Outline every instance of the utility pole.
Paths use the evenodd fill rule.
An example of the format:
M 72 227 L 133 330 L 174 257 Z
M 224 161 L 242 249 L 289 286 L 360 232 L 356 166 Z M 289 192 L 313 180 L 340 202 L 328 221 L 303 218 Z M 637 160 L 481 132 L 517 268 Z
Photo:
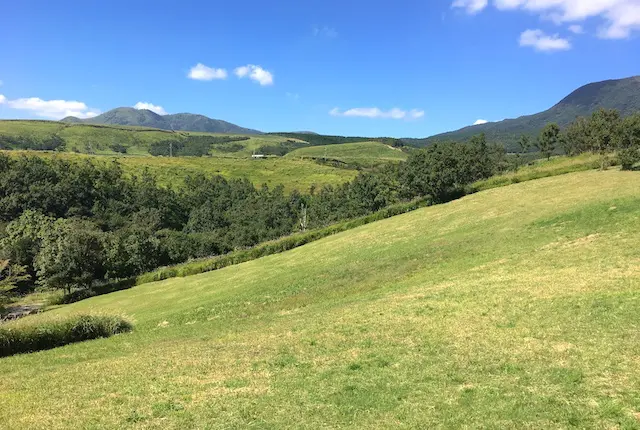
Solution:
M 170 159 L 172 156 L 172 141 L 169 141 Z

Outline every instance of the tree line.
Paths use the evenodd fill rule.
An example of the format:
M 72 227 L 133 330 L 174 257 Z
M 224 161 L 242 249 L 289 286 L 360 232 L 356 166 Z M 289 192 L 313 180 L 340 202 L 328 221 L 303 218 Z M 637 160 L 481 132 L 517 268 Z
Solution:
M 528 136 L 522 135 L 518 142 L 522 154 L 529 152 L 535 146 L 547 160 L 555 153 L 563 153 L 569 156 L 573 156 L 588 152 L 599 154 L 601 162 L 601 169 L 606 168 L 607 158 L 616 151 L 621 166 L 625 169 L 631 169 L 636 163 L 640 162 L 640 112 L 622 119 L 617 110 L 609 109 L 601 109 L 596 111 L 589 117 L 579 117 L 562 131 L 556 123 L 550 123 L 545 126 L 535 141 Z
M 248 140 L 251 138 L 244 136 L 218 136 L 196 135 L 189 135 L 181 139 L 168 139 L 151 143 L 149 150 L 150 154 L 156 156 L 194 156 L 199 157 L 209 155 L 212 146 L 220 146 L 225 144 Z M 239 146 L 236 143 L 235 147 Z

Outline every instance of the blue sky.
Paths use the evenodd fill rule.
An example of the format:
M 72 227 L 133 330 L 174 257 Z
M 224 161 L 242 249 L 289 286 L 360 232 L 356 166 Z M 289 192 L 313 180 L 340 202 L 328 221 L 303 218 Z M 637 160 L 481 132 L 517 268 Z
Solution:
M 69 1 L 61 2 L 20 0 L 0 4 L 0 82 L 0 118 L 39 118 L 58 119 L 70 112 L 88 116 L 120 106 L 152 106 L 161 113 L 198 113 L 265 131 L 310 130 L 326 134 L 373 136 L 423 137 L 469 125 L 480 119 L 491 121 L 533 113 L 548 108 L 577 87 L 590 82 L 640 74 L 640 0 L 455 0 L 374 2 L 357 0 L 237 1 Z

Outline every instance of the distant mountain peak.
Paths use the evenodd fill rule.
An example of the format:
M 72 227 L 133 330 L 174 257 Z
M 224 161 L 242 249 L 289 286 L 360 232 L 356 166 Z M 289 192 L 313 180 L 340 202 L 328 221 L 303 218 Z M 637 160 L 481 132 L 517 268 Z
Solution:
M 130 107 L 119 107 L 92 118 L 84 119 L 69 116 L 60 120 L 63 122 L 97 124 L 105 124 L 149 127 L 167 130 L 201 132 L 243 134 L 260 134 L 261 132 L 256 130 L 245 128 L 222 120 L 212 119 L 203 115 L 187 113 L 183 113 L 166 115 L 160 115 L 148 109 L 138 109 Z
M 455 131 L 440 134 L 423 139 L 404 139 L 407 143 L 418 146 L 426 146 L 439 141 L 466 141 L 474 135 L 485 132 L 488 142 L 504 145 L 509 150 L 516 150 L 518 137 L 523 134 L 533 136 L 538 134 L 545 124 L 554 122 L 563 127 L 574 121 L 579 116 L 588 116 L 599 108 L 616 109 L 624 116 L 640 111 L 640 75 L 628 78 L 609 80 L 591 83 L 578 88 L 548 110 L 532 115 L 527 115 L 512 119 L 472 126 L 468 126 Z

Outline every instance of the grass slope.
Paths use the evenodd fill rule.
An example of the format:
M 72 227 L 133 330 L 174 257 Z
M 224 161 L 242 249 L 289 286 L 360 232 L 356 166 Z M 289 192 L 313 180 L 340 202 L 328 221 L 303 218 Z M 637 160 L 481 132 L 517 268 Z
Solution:
M 0 421 L 8 428 L 332 428 L 339 427 L 382 428 L 480 427 L 487 428 L 638 428 L 640 424 L 639 298 L 640 276 L 640 174 L 612 171 L 575 173 L 484 191 L 447 204 L 423 209 L 332 236 L 297 249 L 206 274 L 154 283 L 76 303 L 28 319 L 33 321 L 86 312 L 125 313 L 136 322 L 133 333 L 0 360 Z
M 355 164 L 365 166 L 370 166 L 387 162 L 396 162 L 406 160 L 407 154 L 388 145 L 378 142 L 359 142 L 357 143 L 348 143 L 331 145 L 315 146 L 297 149 L 287 154 L 286 157 L 291 159 L 318 158 L 324 158 L 338 160 L 348 164 Z
M 72 160 L 80 160 L 89 159 L 99 162 L 108 162 L 115 160 L 122 164 L 125 171 L 130 174 L 141 174 L 145 168 L 156 176 L 160 185 L 180 187 L 186 176 L 201 173 L 209 175 L 221 175 L 226 178 L 235 179 L 246 178 L 258 187 L 264 184 L 271 186 L 283 185 L 287 193 L 295 189 L 306 192 L 311 185 L 340 184 L 349 181 L 357 175 L 357 171 L 341 169 L 317 164 L 311 161 L 272 158 L 257 160 L 246 158 L 194 157 L 187 157 L 115 156 L 93 156 L 81 154 L 38 151 L 0 151 L 12 156 L 33 155 L 50 158 L 55 156 Z
M 19 136 L 29 136 L 37 138 L 44 138 L 57 135 L 64 139 L 66 151 L 92 152 L 98 154 L 117 154 L 111 149 L 115 143 L 126 147 L 129 155 L 148 155 L 150 145 L 154 142 L 170 140 L 180 140 L 189 135 L 203 135 L 218 136 L 222 134 L 197 132 L 175 132 L 154 128 L 118 125 L 91 124 L 33 120 L 0 120 L 0 135 Z M 295 139 L 269 135 L 247 135 L 249 140 L 220 145 L 217 149 L 212 150 L 212 154 L 229 157 L 248 158 L 254 150 L 264 145 L 279 145 L 288 139 L 299 141 Z M 224 148 L 234 144 L 243 147 L 239 150 L 234 152 L 224 151 Z

